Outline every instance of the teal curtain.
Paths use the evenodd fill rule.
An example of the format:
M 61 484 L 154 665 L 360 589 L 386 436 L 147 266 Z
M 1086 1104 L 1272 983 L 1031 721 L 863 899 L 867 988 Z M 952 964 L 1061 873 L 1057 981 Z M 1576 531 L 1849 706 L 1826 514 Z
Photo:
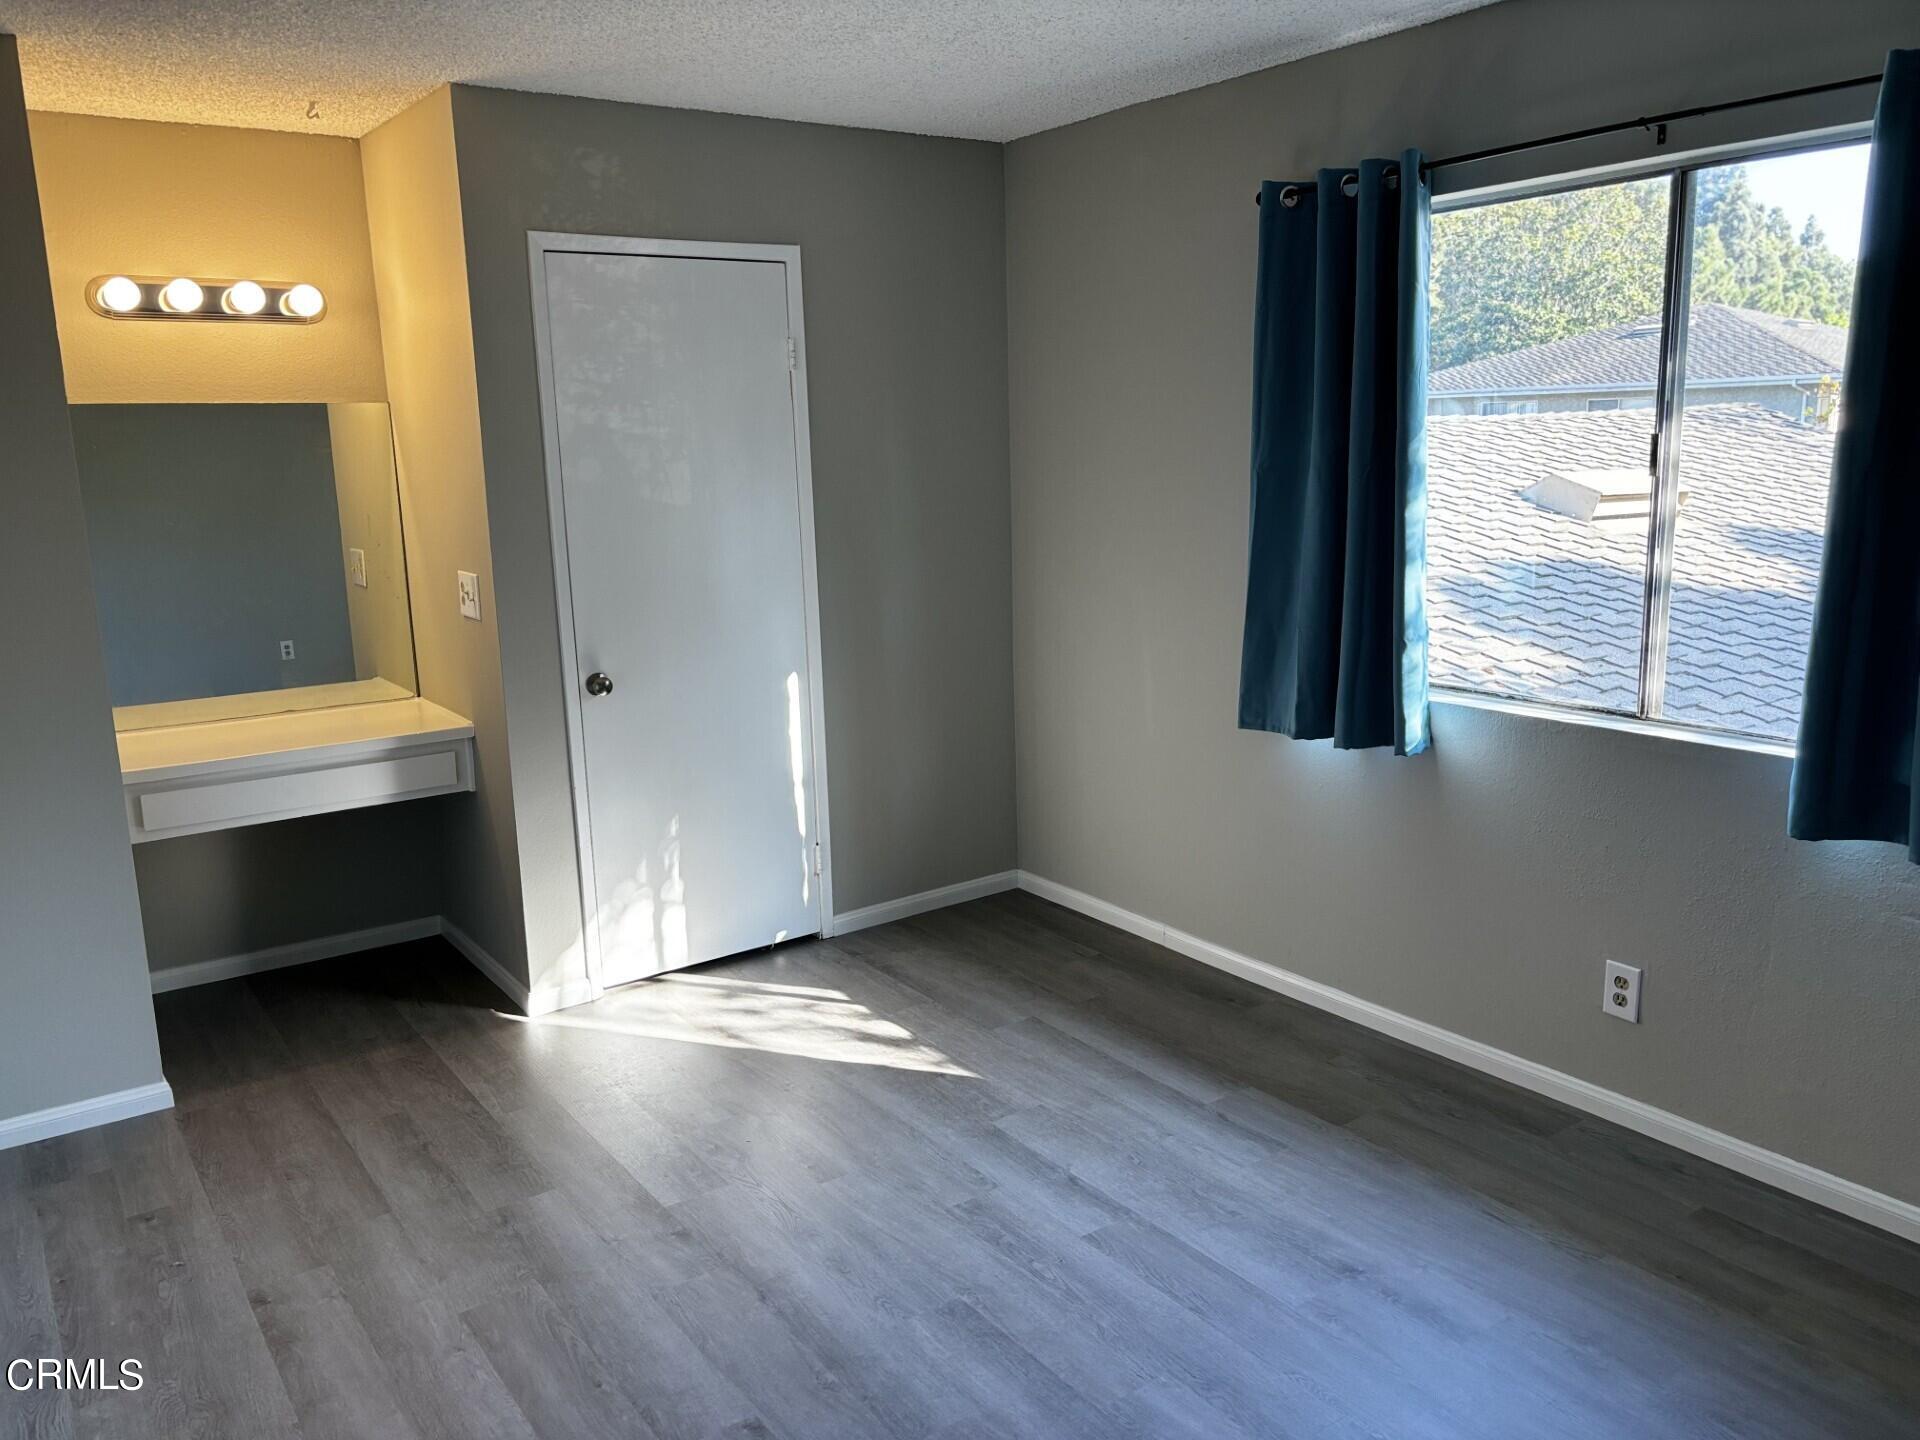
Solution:
M 1425 545 L 1425 414 L 1429 200 L 1418 151 L 1407 151 L 1398 161 L 1366 160 L 1355 170 L 1322 170 L 1316 182 L 1266 183 L 1261 191 L 1255 321 L 1251 531 L 1239 707 L 1239 726 L 1304 739 L 1331 738 L 1337 748 L 1393 747 L 1397 754 L 1418 754 L 1428 741 L 1424 567 Z
M 1789 833 L 1800 840 L 1873 839 L 1903 843 L 1920 864 L 1920 759 L 1916 753 L 1916 719 L 1920 714 L 1920 426 L 1914 410 L 1920 391 L 1920 50 L 1890 55 L 1878 102 L 1826 531 L 1790 800 Z

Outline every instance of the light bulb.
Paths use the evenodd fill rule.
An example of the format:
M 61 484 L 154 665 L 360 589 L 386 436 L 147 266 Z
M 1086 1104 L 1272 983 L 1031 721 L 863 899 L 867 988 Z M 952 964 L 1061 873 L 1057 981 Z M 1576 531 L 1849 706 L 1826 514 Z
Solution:
M 139 306 L 143 298 L 142 288 L 130 278 L 123 275 L 115 275 L 102 282 L 96 293 L 96 298 L 101 306 L 115 314 L 126 314 Z
M 319 316 L 326 306 L 321 290 L 311 284 L 301 283 L 290 288 L 281 299 L 281 309 L 289 315 L 305 319 L 311 319 Z
M 161 300 L 164 308 L 174 313 L 191 313 L 199 310 L 204 301 L 204 292 L 196 282 L 186 277 L 178 277 L 168 282 L 162 291 Z
M 245 316 L 257 315 L 266 305 L 266 294 L 260 285 L 250 280 L 241 280 L 228 287 L 222 298 L 222 306 L 228 313 Z

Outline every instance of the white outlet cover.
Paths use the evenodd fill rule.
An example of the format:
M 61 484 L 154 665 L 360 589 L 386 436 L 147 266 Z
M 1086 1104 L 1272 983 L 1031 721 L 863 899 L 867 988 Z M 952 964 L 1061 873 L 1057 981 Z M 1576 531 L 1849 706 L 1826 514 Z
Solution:
M 476 572 L 458 571 L 457 576 L 459 605 L 460 613 L 466 618 L 478 621 L 481 617 L 480 598 L 478 579 Z
M 280 657 L 283 661 L 291 661 L 295 659 L 295 646 L 293 640 L 282 640 L 279 645 Z
M 1637 1024 L 1640 1017 L 1642 973 L 1640 968 L 1608 960 L 1605 966 L 1605 976 L 1602 1002 L 1604 1011 L 1614 1018 Z
M 349 562 L 349 577 L 352 584 L 360 588 L 367 588 L 368 584 L 365 550 L 358 548 L 350 548 L 348 552 Z

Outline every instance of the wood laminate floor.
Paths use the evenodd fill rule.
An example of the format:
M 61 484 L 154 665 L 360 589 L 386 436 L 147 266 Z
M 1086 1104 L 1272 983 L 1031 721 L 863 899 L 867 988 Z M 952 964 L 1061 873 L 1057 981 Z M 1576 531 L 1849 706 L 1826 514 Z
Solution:
M 0 1388 L 0 1435 L 306 1437 L 692 1437 L 1103 1437 L 1528 1437 L 1871 1437 L 1920 1435 L 1920 1250 L 1580 1114 L 1384 1040 L 1025 895 L 1006 895 L 825 943 L 809 942 L 614 992 L 596 1005 L 527 1023 L 439 940 L 157 997 L 174 1111 L 0 1154 L 0 1354 L 141 1359 L 140 1392 L 22 1395 Z

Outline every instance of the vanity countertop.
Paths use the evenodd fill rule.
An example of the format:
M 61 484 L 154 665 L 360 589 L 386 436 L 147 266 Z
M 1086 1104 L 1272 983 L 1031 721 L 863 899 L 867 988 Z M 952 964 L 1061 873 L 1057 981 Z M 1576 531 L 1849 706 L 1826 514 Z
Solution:
M 474 789 L 473 724 L 428 700 L 404 699 L 123 732 L 118 735 L 130 839 L 137 843 Z
M 317 752 L 355 754 L 469 738 L 475 731 L 470 721 L 430 701 L 412 698 L 121 732 L 117 736 L 123 780 L 129 784 L 200 774 L 252 769 L 261 764 L 312 756 Z
M 116 731 L 125 732 L 254 717 L 414 698 L 412 691 L 384 678 L 377 678 L 126 706 L 114 706 L 113 713 Z

